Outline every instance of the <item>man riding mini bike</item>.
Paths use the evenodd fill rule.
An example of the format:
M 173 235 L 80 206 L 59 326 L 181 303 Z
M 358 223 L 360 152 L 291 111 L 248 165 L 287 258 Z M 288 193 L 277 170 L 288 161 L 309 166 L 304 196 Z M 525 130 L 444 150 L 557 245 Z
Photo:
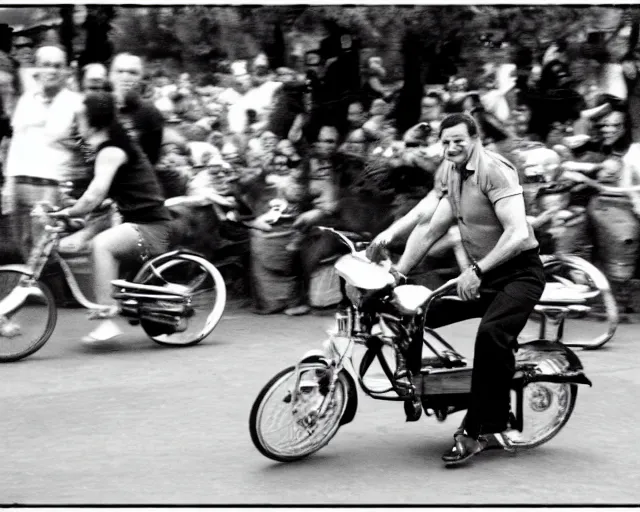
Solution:
M 504 432 L 509 426 L 510 385 L 515 369 L 514 349 L 519 335 L 546 287 L 543 266 L 538 254 L 538 243 L 526 218 L 523 196 L 516 169 L 502 157 L 485 149 L 480 142 L 477 125 L 474 119 L 464 114 L 453 114 L 443 120 L 440 127 L 440 140 L 444 148 L 442 196 L 430 222 L 420 222 L 410 235 L 404 252 L 394 270 L 401 280 L 455 223 L 459 228 L 463 245 L 472 262 L 457 279 L 457 293 L 463 302 L 436 302 L 425 320 L 426 327 L 435 328 L 471 318 L 481 317 L 475 344 L 474 363 L 471 385 L 471 401 L 463 425 L 454 435 L 454 444 L 442 459 L 449 465 L 462 463 L 486 448 L 485 435 Z M 410 375 L 420 372 L 422 341 L 399 347 L 399 357 L 396 378 L 410 380 Z M 376 260 L 375 244 L 369 253 Z

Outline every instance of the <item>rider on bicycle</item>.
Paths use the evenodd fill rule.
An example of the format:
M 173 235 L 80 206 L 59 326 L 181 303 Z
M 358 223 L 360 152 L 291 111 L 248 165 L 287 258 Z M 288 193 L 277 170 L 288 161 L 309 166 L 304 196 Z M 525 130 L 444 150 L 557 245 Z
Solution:
M 78 115 L 78 124 L 82 137 L 95 153 L 94 176 L 87 190 L 74 205 L 55 213 L 56 217 L 82 217 L 98 207 L 107 197 L 115 202 L 124 222 L 97 235 L 92 242 L 92 261 L 96 302 L 105 305 L 104 309 L 97 311 L 93 316 L 104 319 L 99 327 L 82 340 L 88 343 L 110 339 L 122 332 L 112 319 L 118 312 L 111 295 L 111 281 L 117 279 L 121 260 L 145 260 L 168 250 L 171 231 L 171 214 L 164 204 L 162 189 L 155 171 L 146 158 L 141 158 L 125 131 L 117 121 L 115 99 L 109 92 L 92 92 L 87 94 Z
M 441 173 L 443 194 L 431 219 L 421 218 L 409 237 L 404 253 L 395 268 L 397 274 L 403 275 L 409 272 L 448 231 L 456 222 L 459 227 L 463 245 L 472 263 L 457 279 L 457 292 L 462 302 L 442 300 L 430 306 L 425 325 L 435 328 L 468 319 L 481 317 L 475 343 L 470 405 L 462 426 L 454 435 L 454 445 L 442 456 L 447 464 L 459 464 L 485 449 L 488 434 L 499 434 L 509 427 L 510 403 L 510 386 L 515 370 L 514 350 L 517 346 L 517 338 L 543 292 L 545 281 L 542 264 L 538 252 L 538 243 L 526 218 L 523 196 L 516 169 L 507 161 L 497 154 L 485 149 L 480 142 L 476 122 L 467 114 L 452 114 L 442 121 L 439 133 L 445 156 Z M 396 369 L 398 378 L 408 378 L 407 370 L 417 374 L 420 368 L 421 344 L 413 344 L 406 355 L 408 367 Z M 378 259 L 380 243 L 375 240 L 368 252 L 372 259 Z

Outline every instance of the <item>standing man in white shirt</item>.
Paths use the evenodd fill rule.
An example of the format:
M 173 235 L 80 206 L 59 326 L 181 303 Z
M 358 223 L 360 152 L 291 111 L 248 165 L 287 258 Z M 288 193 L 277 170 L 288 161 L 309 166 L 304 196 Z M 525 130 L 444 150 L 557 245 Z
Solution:
M 24 93 L 19 99 L 12 119 L 13 135 L 9 147 L 5 171 L 5 182 L 2 192 L 2 206 L 4 214 L 13 214 L 14 235 L 26 261 L 32 247 L 30 210 L 40 201 L 47 201 L 54 205 L 59 203 L 58 183 L 70 177 L 77 166 L 79 156 L 74 144 L 75 116 L 82 103 L 82 95 L 66 88 L 67 73 L 65 52 L 56 46 L 45 46 L 38 49 L 35 56 L 37 71 L 37 87 Z

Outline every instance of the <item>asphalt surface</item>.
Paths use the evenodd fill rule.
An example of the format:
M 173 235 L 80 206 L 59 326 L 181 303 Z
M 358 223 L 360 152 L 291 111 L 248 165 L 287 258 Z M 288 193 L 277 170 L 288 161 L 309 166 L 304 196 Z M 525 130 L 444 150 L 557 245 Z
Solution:
M 123 340 L 98 350 L 83 347 L 78 340 L 92 327 L 81 310 L 61 310 L 55 334 L 41 351 L 22 361 L 1 366 L 3 385 L 0 389 L 2 461 L 0 468 L 0 503 L 51 504 L 436 504 L 626 504 L 640 503 L 638 426 L 640 419 L 637 397 L 640 386 L 640 347 L 637 324 L 621 325 L 615 339 L 601 351 L 578 352 L 595 387 L 580 386 L 577 407 L 569 423 L 555 439 L 540 448 L 515 455 L 495 452 L 479 454 L 467 468 L 445 469 L 440 458 L 461 418 L 460 412 L 441 424 L 432 417 L 406 424 L 401 403 L 377 401 L 360 395 L 360 406 L 354 422 L 342 428 L 327 447 L 304 461 L 292 464 L 272 463 L 253 448 L 248 431 L 249 412 L 255 396 L 274 373 L 297 360 L 307 349 L 318 347 L 333 319 L 329 316 L 287 317 L 254 315 L 246 309 L 228 311 L 213 334 L 198 346 L 180 349 L 165 348 L 152 343 L 138 327 L 129 327 Z M 440 330 L 466 355 L 471 356 L 475 320 Z M 593 321 L 580 326 L 587 332 L 595 328 Z

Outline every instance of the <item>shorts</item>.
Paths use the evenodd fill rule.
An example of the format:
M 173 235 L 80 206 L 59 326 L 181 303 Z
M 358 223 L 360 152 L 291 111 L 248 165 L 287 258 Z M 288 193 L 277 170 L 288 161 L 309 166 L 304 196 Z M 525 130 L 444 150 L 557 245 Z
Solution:
M 151 258 L 168 251 L 170 247 L 170 242 L 172 230 L 172 221 L 162 221 L 160 222 L 140 224 L 134 223 L 128 223 L 138 232 L 138 246 L 140 250 L 140 259 L 144 262 Z

